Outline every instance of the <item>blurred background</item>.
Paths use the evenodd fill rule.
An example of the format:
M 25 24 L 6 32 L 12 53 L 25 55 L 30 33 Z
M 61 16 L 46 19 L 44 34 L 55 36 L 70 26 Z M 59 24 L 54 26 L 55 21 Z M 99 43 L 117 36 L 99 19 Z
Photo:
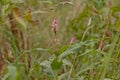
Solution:
M 59 22 L 59 25 L 57 35 L 59 38 L 60 43 L 63 44 L 69 43 L 71 37 L 76 36 L 79 41 L 81 37 L 86 28 L 90 26 L 88 25 L 87 25 L 91 19 L 91 25 L 95 26 L 97 27 L 93 29 L 96 31 L 96 34 L 94 33 L 95 36 L 97 36 L 97 33 L 102 33 L 101 29 L 100 32 L 95 29 L 103 28 L 104 30 L 103 26 L 106 24 L 105 21 L 98 22 L 100 17 L 102 20 L 102 17 L 106 19 L 109 15 L 112 15 L 118 18 L 120 18 L 119 17 L 117 10 L 119 10 L 119 0 L 114 1 L 112 0 L 1 0 L 0 3 L 0 8 L 1 6 L 0 12 L 1 12 L 0 16 L 0 20 L 1 24 L 0 23 L 1 37 L 5 28 L 9 28 L 8 29 L 12 26 L 10 26 L 10 21 L 8 16 L 12 13 L 17 12 L 15 13 L 17 16 L 18 20 L 17 20 L 13 18 L 16 28 L 20 29 L 23 33 L 25 32 L 24 29 L 25 27 L 27 30 L 26 35 L 28 38 L 29 39 L 31 48 L 38 47 L 50 47 L 53 43 L 54 45 L 54 40 L 55 36 L 51 29 L 52 25 L 52 22 L 54 18 L 57 18 Z M 111 19 L 114 25 L 115 21 L 115 18 L 111 17 L 113 18 Z M 114 14 L 113 10 L 117 13 Z M 17 11 L 14 9 L 15 7 L 17 10 Z M 119 19 L 118 22 L 115 23 L 117 23 L 119 24 Z

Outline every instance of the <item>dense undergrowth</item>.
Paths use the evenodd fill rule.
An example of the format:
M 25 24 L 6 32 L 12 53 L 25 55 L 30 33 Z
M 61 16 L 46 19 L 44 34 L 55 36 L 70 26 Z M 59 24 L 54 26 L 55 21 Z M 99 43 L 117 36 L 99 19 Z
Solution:
M 0 0 L 0 80 L 120 80 L 120 69 L 119 71 L 120 65 L 120 4 L 119 0 Z

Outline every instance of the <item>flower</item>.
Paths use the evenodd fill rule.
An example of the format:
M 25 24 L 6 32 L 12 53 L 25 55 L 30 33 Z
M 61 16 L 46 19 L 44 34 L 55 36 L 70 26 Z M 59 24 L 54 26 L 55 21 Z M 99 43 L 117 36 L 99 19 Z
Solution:
M 54 31 L 55 35 L 58 27 L 58 19 L 56 17 L 53 21 L 52 26 L 52 31 Z
M 76 38 L 74 37 L 72 37 L 70 41 L 70 44 L 74 43 L 75 41 L 76 43 Z

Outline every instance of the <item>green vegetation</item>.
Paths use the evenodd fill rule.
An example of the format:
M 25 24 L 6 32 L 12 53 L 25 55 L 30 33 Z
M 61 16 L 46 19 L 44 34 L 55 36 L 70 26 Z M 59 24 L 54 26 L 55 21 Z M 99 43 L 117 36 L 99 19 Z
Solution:
M 119 71 L 120 65 L 120 0 L 0 0 L 0 80 L 120 80 L 120 69 Z

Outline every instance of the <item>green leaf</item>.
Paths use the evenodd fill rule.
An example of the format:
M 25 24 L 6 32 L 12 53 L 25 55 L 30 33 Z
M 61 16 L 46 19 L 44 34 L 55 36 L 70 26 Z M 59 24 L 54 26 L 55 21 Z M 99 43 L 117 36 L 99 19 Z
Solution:
M 115 29 L 116 27 L 116 30 L 120 31 L 120 20 L 119 18 L 116 22 L 115 27 L 116 25 Z
M 79 71 L 78 72 L 76 75 L 78 76 L 82 73 L 90 69 L 92 69 L 97 65 L 101 63 L 99 62 L 95 62 L 97 63 L 94 63 L 90 65 L 84 66 L 83 64 L 83 68 Z
M 120 6 L 114 6 L 116 7 L 112 7 L 111 10 L 114 12 L 112 13 L 119 12 L 120 10 Z
M 66 46 L 62 46 L 58 51 L 59 55 L 60 54 L 65 51 L 68 47 L 69 46 L 64 45 Z
M 65 57 L 71 54 L 73 54 L 79 52 L 81 47 L 85 44 L 83 43 L 76 43 L 78 44 L 74 44 L 71 46 L 65 51 L 58 56 L 58 57 L 60 60 Z
M 63 64 L 62 61 L 58 61 L 57 58 L 55 58 L 52 63 L 51 65 L 53 70 L 57 70 L 61 68 L 62 64 Z
M 51 62 L 47 60 L 46 60 L 42 62 L 41 61 L 40 65 L 43 70 L 44 71 L 48 73 L 53 76 L 55 76 L 53 70 L 51 68 Z
M 18 72 L 16 67 L 11 65 L 12 66 L 8 66 L 8 71 L 10 80 L 16 80 L 17 76 L 17 74 Z
M 71 67 L 72 65 L 72 64 L 69 60 L 63 59 L 62 58 L 63 65 L 67 65 Z

